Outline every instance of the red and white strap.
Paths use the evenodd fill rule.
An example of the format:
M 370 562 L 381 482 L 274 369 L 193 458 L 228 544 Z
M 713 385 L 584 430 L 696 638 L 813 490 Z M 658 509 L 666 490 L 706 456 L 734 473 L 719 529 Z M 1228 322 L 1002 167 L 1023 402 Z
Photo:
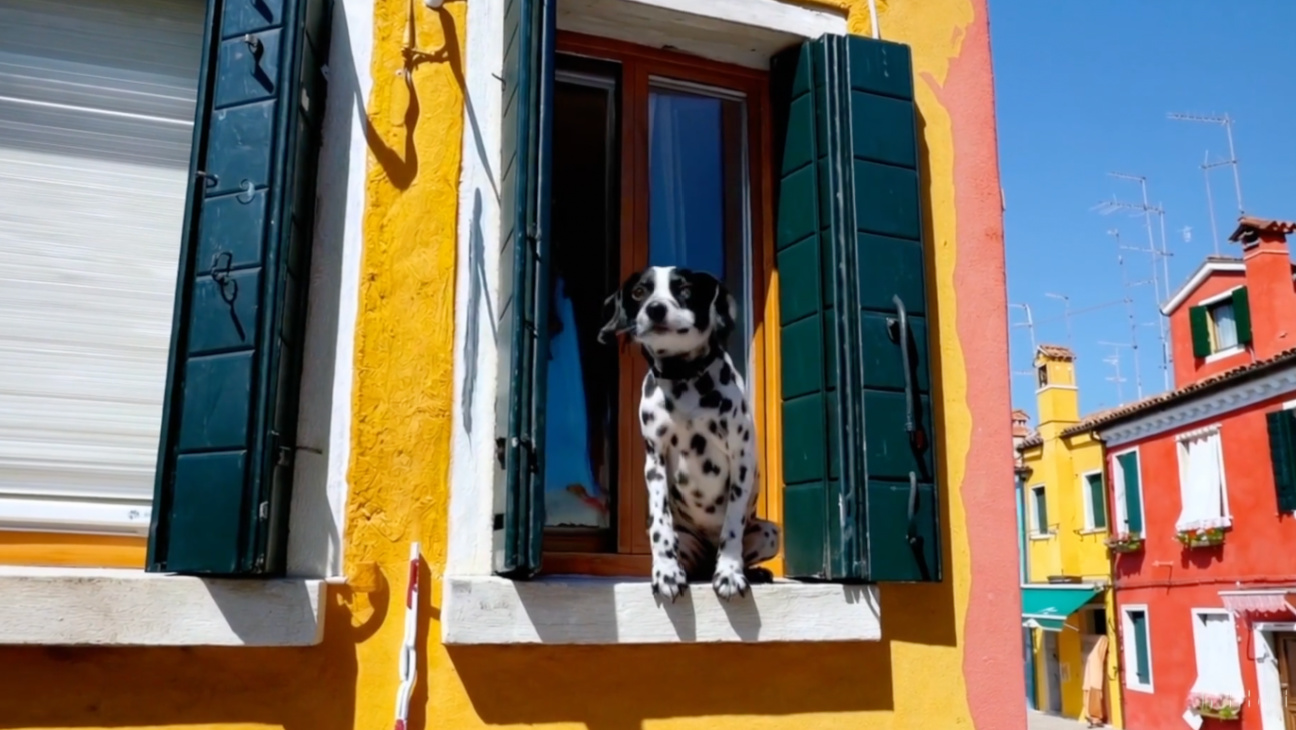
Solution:
M 406 599 L 406 611 L 403 643 L 399 657 L 400 684 L 397 692 L 395 716 L 395 730 L 406 730 L 409 704 L 416 678 L 416 645 L 417 633 L 418 585 L 420 562 L 419 542 L 415 542 L 411 545 L 409 565 L 409 575 Z

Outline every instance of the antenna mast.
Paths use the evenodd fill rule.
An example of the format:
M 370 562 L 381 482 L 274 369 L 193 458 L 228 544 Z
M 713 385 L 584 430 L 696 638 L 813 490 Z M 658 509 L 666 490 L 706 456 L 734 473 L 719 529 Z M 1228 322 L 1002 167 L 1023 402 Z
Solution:
M 1049 293 L 1045 293 L 1046 297 L 1062 300 L 1064 305 L 1064 311 L 1063 316 L 1067 334 L 1067 341 L 1068 347 L 1074 350 L 1073 336 L 1071 322 L 1072 311 L 1070 308 L 1069 297 L 1063 294 Z
M 1024 322 L 1015 322 L 1010 325 L 1014 327 L 1026 327 L 1028 331 L 1031 345 L 1031 350 L 1029 355 L 1033 366 L 1025 371 L 1017 370 L 1012 371 L 1014 375 L 1029 376 L 1034 376 L 1033 360 L 1037 347 L 1035 335 L 1034 323 L 1029 305 L 1024 303 L 1010 303 L 1009 308 L 1018 308 L 1024 310 L 1026 318 Z
M 1238 215 L 1244 215 L 1244 210 L 1240 188 L 1239 161 L 1236 156 L 1232 132 L 1233 121 L 1227 113 L 1223 115 L 1206 115 L 1186 113 L 1172 113 L 1167 114 L 1170 120 L 1215 124 L 1221 125 L 1225 128 L 1229 149 L 1229 159 L 1217 164 L 1222 165 L 1226 164 L 1232 167 L 1235 186 L 1235 192 Z
M 1164 208 L 1151 205 L 1148 201 L 1146 177 L 1114 172 L 1108 172 L 1111 177 L 1139 182 L 1142 190 L 1143 203 L 1132 203 L 1113 199 L 1099 204 L 1093 208 L 1104 215 L 1123 209 L 1137 212 L 1143 214 L 1148 241 L 1148 249 L 1128 249 L 1150 253 L 1152 264 L 1152 278 L 1158 307 L 1170 297 L 1171 286 L 1168 269 L 1168 258 L 1172 255 L 1168 250 L 1164 232 Z M 1163 376 L 1163 388 L 1170 389 L 1171 356 L 1166 329 L 1166 319 L 1158 313 L 1158 327 L 1161 346 L 1161 365 Z M 1161 249 L 1157 248 L 1152 221 L 1153 214 L 1159 215 L 1161 220 Z M 1161 284 L 1164 279 L 1164 300 Z M 1157 266 L 1158 257 L 1161 261 L 1161 267 Z
M 1127 381 L 1121 376 L 1120 357 L 1120 347 L 1129 347 L 1128 343 L 1119 343 L 1113 342 L 1101 341 L 1097 344 L 1114 347 L 1113 354 L 1103 359 L 1104 362 L 1114 366 L 1114 375 L 1106 378 L 1106 380 L 1116 383 L 1118 398 L 1118 403 L 1124 403 L 1123 392 L 1123 383 Z
M 1120 245 L 1120 234 L 1118 229 L 1111 229 L 1107 233 L 1116 239 L 1118 250 L 1118 265 L 1120 269 L 1125 308 L 1130 329 L 1130 346 L 1133 356 L 1134 373 L 1137 399 L 1141 400 L 1143 396 L 1140 357 L 1137 332 L 1137 325 L 1134 307 L 1134 302 L 1131 292 L 1132 288 L 1146 284 L 1149 280 L 1129 281 L 1125 266 L 1124 255 L 1119 252 L 1126 247 Z

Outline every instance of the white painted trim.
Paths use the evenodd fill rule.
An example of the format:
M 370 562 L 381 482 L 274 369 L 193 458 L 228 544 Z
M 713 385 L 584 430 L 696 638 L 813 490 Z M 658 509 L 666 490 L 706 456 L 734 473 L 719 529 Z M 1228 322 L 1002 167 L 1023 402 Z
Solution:
M 1118 457 L 1128 453 L 1134 453 L 1136 457 L 1136 467 L 1138 471 L 1140 512 L 1144 521 L 1143 529 L 1138 533 L 1139 537 L 1146 538 L 1147 528 L 1147 516 L 1144 483 L 1141 470 L 1141 453 L 1138 446 L 1109 453 L 1110 471 L 1112 475 L 1112 506 L 1111 533 L 1117 534 L 1125 531 L 1128 520 L 1124 496 L 1126 484 L 1123 470 L 1119 468 Z
M 1296 409 L 1296 400 L 1292 400 L 1282 403 L 1282 410 L 1289 410 Z
M 1245 272 L 1245 264 L 1241 262 L 1213 262 L 1207 261 L 1197 269 L 1187 283 L 1182 286 L 1160 309 L 1161 315 L 1168 316 L 1186 301 L 1191 294 L 1214 272 Z
M 691 590 L 693 610 L 663 609 L 642 599 L 643 587 L 628 581 L 586 579 L 581 590 L 563 588 L 564 581 L 548 579 L 518 584 L 492 577 L 492 535 L 497 354 L 494 331 L 498 307 L 499 171 L 503 1 L 475 0 L 467 3 L 464 130 L 460 180 L 455 303 L 454 392 L 448 542 L 442 627 L 447 643 L 534 641 L 548 621 L 561 626 L 589 608 L 609 614 L 594 617 L 598 642 L 619 643 L 665 640 L 662 618 L 693 622 L 699 640 L 741 639 L 736 626 L 752 626 L 753 616 L 733 625 L 718 622 L 716 616 L 745 616 L 740 604 L 714 608 L 708 585 Z M 564 0 L 558 8 L 560 28 L 586 32 L 651 45 L 654 34 L 668 33 L 679 50 L 752 67 L 766 68 L 773 52 L 827 32 L 847 32 L 844 14 L 771 0 L 715 0 L 700 4 L 683 0 Z M 753 587 L 754 605 L 759 605 L 760 640 L 802 640 L 808 633 L 791 625 L 819 615 L 833 620 L 812 622 L 816 638 L 878 640 L 875 589 L 860 589 L 869 600 L 855 601 L 846 587 L 781 584 Z M 488 616 L 507 616 L 519 626 L 489 628 Z M 551 615 L 530 614 L 539 605 L 554 609 Z M 669 639 L 678 642 L 683 627 Z
M 726 603 L 717 597 L 709 583 L 695 584 L 673 604 L 653 596 L 647 580 L 585 578 L 572 576 L 520 582 L 494 577 L 447 577 L 444 584 L 442 640 L 445 645 L 480 644 L 641 644 L 664 643 L 876 641 L 881 638 L 877 586 L 810 584 L 783 581 L 753 586 L 748 596 Z
M 1204 362 L 1209 363 L 1217 362 L 1247 352 L 1246 348 L 1241 345 L 1236 345 L 1213 353 L 1204 358 Z
M 94 570 L 0 566 L 0 636 L 0 645 L 225 646 L 305 646 L 319 643 L 322 637 L 325 592 L 322 581 L 305 579 L 223 580 L 156 575 L 134 570 Z
M 1296 623 L 1276 622 L 1259 622 L 1252 624 L 1254 653 L 1253 661 L 1257 677 L 1258 699 L 1261 717 L 1261 730 L 1285 730 L 1284 710 L 1276 648 L 1273 639 L 1273 634 L 1280 632 L 1296 632 Z
M 564 0 L 558 4 L 558 28 L 657 48 L 668 45 L 679 52 L 752 68 L 767 69 L 771 55 L 804 39 L 818 37 L 826 33 L 844 34 L 848 31 L 844 12 L 773 0 L 708 0 L 704 2 L 689 0 Z
M 1036 394 L 1040 394 L 1047 390 L 1052 389 L 1070 390 L 1074 391 L 1078 390 L 1078 386 L 1065 384 L 1049 384 L 1041 388 L 1037 388 Z
M 1078 475 L 1081 498 L 1085 527 L 1081 534 L 1094 534 L 1108 531 L 1107 527 L 1100 528 L 1095 526 L 1092 496 L 1088 483 L 1088 478 L 1096 474 L 1103 478 L 1103 486 L 1104 512 L 1109 524 L 1112 520 L 1106 509 L 1106 497 L 1107 487 L 1103 468 L 1084 472 Z
M 0 530 L 96 534 L 141 537 L 147 536 L 152 512 L 152 500 L 97 499 L 90 497 L 60 498 L 56 495 L 20 495 L 0 494 Z
M 1150 613 L 1146 604 L 1131 604 L 1127 606 L 1121 606 L 1122 639 L 1125 687 L 1130 690 L 1149 694 L 1154 692 L 1154 664 L 1152 646 L 1152 633 L 1150 629 Z M 1147 638 L 1148 670 L 1148 681 L 1145 685 L 1137 682 L 1136 656 L 1136 643 L 1133 633 L 1133 624 L 1130 616 L 1130 612 L 1142 612 L 1144 616 Z
M 1203 299 L 1197 302 L 1196 306 L 1204 306 L 1208 307 L 1215 304 L 1221 303 L 1232 298 L 1234 292 L 1240 289 L 1245 288 L 1245 284 L 1239 284 L 1221 293 Z
M 1135 419 L 1097 428 L 1100 438 L 1111 448 L 1174 430 L 1193 423 L 1220 418 L 1224 415 L 1296 390 L 1296 363 L 1260 377 L 1223 388 L 1208 395 L 1190 398 L 1184 402 Z

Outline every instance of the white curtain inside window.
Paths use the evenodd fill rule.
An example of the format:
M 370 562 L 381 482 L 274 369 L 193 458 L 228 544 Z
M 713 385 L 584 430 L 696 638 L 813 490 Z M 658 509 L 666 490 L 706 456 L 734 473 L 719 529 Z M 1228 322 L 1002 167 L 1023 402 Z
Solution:
M 1225 503 L 1220 436 L 1218 429 L 1183 438 L 1180 442 L 1180 480 L 1182 509 L 1176 524 L 1177 530 L 1228 526 L 1230 522 Z
M 1193 612 L 1193 634 L 1197 673 L 1196 680 L 1188 692 L 1192 694 L 1227 695 L 1240 700 L 1246 699 L 1242 680 L 1238 641 L 1232 619 L 1228 614 L 1221 612 L 1200 613 Z M 1183 719 L 1194 728 L 1201 726 L 1201 718 L 1188 712 Z
M 1211 315 L 1214 321 L 1216 333 L 1216 350 L 1222 350 L 1234 347 L 1238 345 L 1237 331 L 1232 304 L 1222 304 L 1211 308 Z

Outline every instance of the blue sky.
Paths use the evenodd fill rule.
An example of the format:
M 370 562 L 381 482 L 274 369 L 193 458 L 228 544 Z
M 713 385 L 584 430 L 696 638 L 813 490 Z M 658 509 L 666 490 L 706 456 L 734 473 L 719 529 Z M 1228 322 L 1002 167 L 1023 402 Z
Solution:
M 1104 215 L 1091 209 L 1106 198 L 1142 202 L 1138 183 L 1108 177 L 1110 171 L 1147 176 L 1150 203 L 1164 206 L 1171 289 L 1177 289 L 1213 247 L 1201 165 L 1207 149 L 1213 161 L 1227 158 L 1227 140 L 1223 126 L 1167 120 L 1169 111 L 1232 115 L 1244 207 L 1249 214 L 1274 218 L 1296 218 L 1296 47 L 1283 39 L 1283 29 L 1296 27 L 1296 3 L 1289 0 L 1240 0 L 1230 3 L 1184 0 L 1065 2 L 1058 0 L 991 0 L 990 14 L 1002 183 L 1006 199 L 1005 219 L 1009 301 L 1031 307 L 1038 343 L 1070 344 L 1076 352 L 1082 413 L 1136 399 L 1133 357 L 1129 347 L 1120 348 L 1123 400 L 1119 400 L 1114 367 L 1105 361 L 1117 349 L 1098 343 L 1131 341 L 1115 241 L 1106 231 L 1118 228 L 1125 245 L 1147 247 L 1143 219 L 1123 210 Z M 1151 283 L 1132 288 L 1144 395 L 1162 391 L 1155 297 Z M 1222 165 L 1210 173 L 1216 220 L 1221 240 L 1232 231 L 1237 211 L 1231 168 Z M 1027 327 L 1009 327 L 1013 370 L 1030 370 L 1031 350 Z M 1013 375 L 1013 405 L 1035 415 L 1033 378 Z M 1123 251 L 1130 280 L 1150 280 L 1152 261 L 1147 254 Z M 1062 302 L 1046 294 L 1068 295 L 1073 313 L 1069 340 Z M 1009 322 L 1025 322 L 1025 312 L 1012 306 Z M 1236 246 L 1220 241 L 1221 254 L 1237 255 Z M 1160 245 L 1160 224 L 1154 217 L 1154 232 Z M 1191 228 L 1191 241 L 1184 242 L 1183 228 Z

